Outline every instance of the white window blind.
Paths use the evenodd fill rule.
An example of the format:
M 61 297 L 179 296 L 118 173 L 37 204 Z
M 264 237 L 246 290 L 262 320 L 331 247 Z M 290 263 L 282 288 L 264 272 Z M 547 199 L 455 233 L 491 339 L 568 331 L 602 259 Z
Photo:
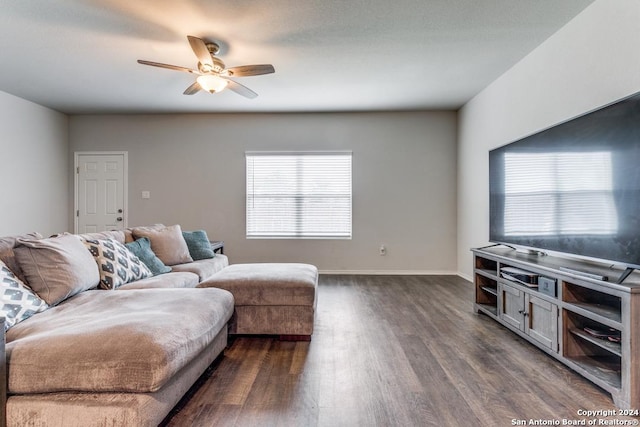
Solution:
M 352 224 L 352 154 L 348 152 L 283 153 L 279 152 L 246 152 L 246 202 L 247 238 L 351 238 Z

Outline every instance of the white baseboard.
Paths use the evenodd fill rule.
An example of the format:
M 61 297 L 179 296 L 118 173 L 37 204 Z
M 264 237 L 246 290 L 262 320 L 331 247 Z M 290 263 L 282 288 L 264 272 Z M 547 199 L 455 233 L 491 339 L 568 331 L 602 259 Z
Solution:
M 458 273 L 454 271 L 430 270 L 319 270 L 319 274 L 334 275 L 458 275 Z
M 462 278 L 470 282 L 473 282 L 473 280 L 472 276 L 469 276 L 460 272 L 458 272 L 457 275 Z

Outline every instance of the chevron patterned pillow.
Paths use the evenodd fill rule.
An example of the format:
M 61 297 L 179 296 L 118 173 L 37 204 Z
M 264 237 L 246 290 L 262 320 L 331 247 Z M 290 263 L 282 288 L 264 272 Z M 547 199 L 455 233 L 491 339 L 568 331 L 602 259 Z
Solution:
M 1 260 L 0 262 L 0 316 L 5 318 L 5 331 L 16 324 L 26 319 L 39 312 L 46 310 L 49 305 L 30 289 L 19 279 L 14 274 Z
M 100 287 L 104 289 L 116 289 L 124 284 L 152 276 L 153 274 L 145 264 L 135 255 L 121 243 L 113 239 L 95 240 L 86 238 L 83 242 L 95 259 L 100 271 Z

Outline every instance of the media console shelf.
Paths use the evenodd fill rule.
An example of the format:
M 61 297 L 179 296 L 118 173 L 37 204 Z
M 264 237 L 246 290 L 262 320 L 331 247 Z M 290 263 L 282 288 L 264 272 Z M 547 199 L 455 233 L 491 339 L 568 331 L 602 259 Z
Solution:
M 630 274 L 623 283 L 614 283 L 574 274 L 568 270 L 587 271 L 596 276 L 619 277 L 620 271 L 585 262 L 553 256 L 541 256 L 517 252 L 510 248 L 497 246 L 472 250 L 474 257 L 474 311 L 487 315 L 610 393 L 617 407 L 627 409 L 640 409 L 640 305 L 640 273 Z M 532 273 L 555 282 L 555 292 L 543 292 L 537 288 L 501 276 L 500 272 L 503 267 L 512 267 Z

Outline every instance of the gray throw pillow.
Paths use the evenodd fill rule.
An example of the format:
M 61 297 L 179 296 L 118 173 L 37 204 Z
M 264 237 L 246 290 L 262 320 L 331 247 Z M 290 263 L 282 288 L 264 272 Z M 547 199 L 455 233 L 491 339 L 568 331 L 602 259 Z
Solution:
M 22 235 L 3 237 L 0 238 L 0 258 L 5 264 L 16 276 L 19 279 L 24 283 L 26 279 L 15 257 L 14 248 L 17 244 L 17 239 L 21 238 L 28 239 L 41 239 L 44 237 L 40 233 L 35 232 Z
M 18 244 L 13 251 L 27 281 L 28 286 L 42 298 L 48 305 L 53 306 L 70 297 L 85 290 L 97 287 L 100 281 L 100 275 L 98 267 L 92 256 L 78 237 L 69 233 L 58 237 L 37 240 L 25 239 L 17 239 Z
M 190 255 L 194 261 L 213 258 L 215 255 L 205 230 L 198 230 L 190 232 L 183 231 L 182 234 L 186 242 Z
M 149 239 L 152 249 L 156 256 L 165 264 L 170 266 L 173 265 L 192 262 L 193 260 L 189 254 L 188 248 L 182 235 L 182 231 L 180 225 L 175 225 L 166 227 L 159 229 L 155 227 L 137 227 L 132 230 L 133 236 L 137 239 L 144 237 Z
M 172 271 L 171 267 L 165 265 L 156 255 L 152 250 L 149 239 L 146 237 L 142 237 L 133 242 L 127 243 L 124 245 L 147 266 L 154 276 Z

